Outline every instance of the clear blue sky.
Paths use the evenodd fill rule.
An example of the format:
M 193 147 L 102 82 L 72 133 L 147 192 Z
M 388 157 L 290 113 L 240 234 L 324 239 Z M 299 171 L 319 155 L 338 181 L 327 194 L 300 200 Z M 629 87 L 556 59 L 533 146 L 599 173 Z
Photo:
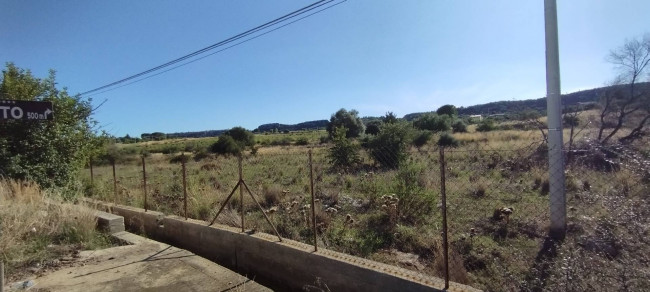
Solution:
M 398 115 L 431 110 L 448 103 L 460 106 L 503 100 L 539 98 L 545 96 L 545 74 L 543 0 L 404 1 L 350 0 L 333 8 L 234 48 L 141 82 L 92 97 L 95 105 L 108 98 L 95 116 L 103 128 L 115 136 L 132 135 L 157 131 L 170 132 L 224 129 L 239 125 L 253 129 L 264 122 L 294 123 L 327 118 L 339 108 L 357 109 L 361 116 L 379 116 L 390 110 Z M 161 64 L 214 43 L 316 1 L 40 1 L 0 0 L 0 60 L 31 70 L 36 76 L 45 77 L 49 68 L 56 69 L 58 85 L 67 87 L 72 94 L 84 92 Z M 650 0 L 558 0 L 562 88 L 564 93 L 601 86 L 616 75 L 604 57 L 627 39 L 650 32 Z

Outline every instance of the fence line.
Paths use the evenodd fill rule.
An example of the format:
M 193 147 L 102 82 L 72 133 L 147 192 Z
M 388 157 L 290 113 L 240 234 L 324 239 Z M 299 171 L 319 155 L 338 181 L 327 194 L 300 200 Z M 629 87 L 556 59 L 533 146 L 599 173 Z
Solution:
M 384 239 L 378 246 L 392 250 L 397 242 L 413 244 L 406 236 L 421 225 L 433 228 L 428 239 L 441 244 L 441 249 L 429 247 L 434 255 L 427 258 L 433 271 L 444 278 L 446 287 L 452 281 L 489 288 L 489 284 L 476 279 L 475 272 L 499 268 L 503 271 L 494 285 L 509 285 L 525 291 L 531 285 L 546 285 L 525 283 L 523 279 L 530 276 L 530 262 L 537 264 L 540 248 L 549 232 L 548 173 L 544 173 L 547 152 L 543 145 L 534 146 L 528 145 L 518 149 L 494 149 L 488 144 L 470 149 L 457 149 L 445 147 L 407 149 L 407 155 L 401 155 L 393 148 L 379 149 L 374 153 L 361 153 L 357 166 L 333 168 L 328 153 L 311 149 L 254 155 L 235 158 L 219 158 L 202 163 L 189 161 L 182 153 L 180 172 L 182 177 L 182 216 L 206 219 L 199 214 L 209 214 L 219 198 L 208 204 L 206 213 L 201 204 L 206 204 L 197 192 L 214 199 L 214 190 L 222 188 L 222 182 L 234 179 L 238 182 L 221 205 L 210 226 L 225 209 L 238 214 L 242 232 L 246 232 L 246 221 L 253 233 L 257 228 L 256 223 L 263 217 L 281 241 L 282 236 L 273 222 L 280 223 L 282 235 L 309 241 L 318 252 L 319 237 L 325 247 L 332 246 L 355 253 L 364 253 L 368 245 Z M 590 188 L 606 189 L 596 180 L 609 174 L 596 169 L 615 168 L 611 158 L 596 159 L 593 152 L 573 149 L 573 157 L 566 165 L 567 170 L 580 169 L 580 183 L 570 172 L 567 181 L 567 200 L 573 202 L 581 192 L 589 192 Z M 175 180 L 178 176 L 176 166 L 164 167 L 154 164 L 154 172 L 171 173 L 171 178 L 163 181 L 173 193 L 165 196 L 159 178 L 152 195 L 153 209 L 167 208 L 172 213 L 181 211 L 174 203 Z M 133 202 L 133 197 L 119 192 L 115 161 L 111 161 L 113 185 L 113 201 Z M 148 200 L 146 158 L 141 158 L 143 207 L 150 210 Z M 581 239 L 570 233 L 570 239 L 599 252 L 607 247 Z M 263 207 L 254 195 L 246 181 L 261 190 Z M 90 160 L 90 185 L 98 184 L 98 179 Z M 255 203 L 252 208 L 244 204 L 245 189 Z M 238 187 L 240 192 L 238 202 L 228 205 Z M 615 152 L 616 159 L 629 159 L 624 154 Z M 569 214 L 568 221 L 573 224 L 577 217 Z M 189 200 L 193 206 L 192 216 L 188 210 Z M 645 163 L 637 163 L 635 167 L 648 167 Z M 237 176 L 229 170 L 237 166 Z M 366 224 L 365 228 L 375 228 L 367 232 L 360 224 Z M 618 167 L 633 168 L 618 162 Z M 510 285 L 498 281 L 513 281 Z M 340 219 L 345 211 L 345 222 Z M 621 188 L 635 188 L 628 185 Z

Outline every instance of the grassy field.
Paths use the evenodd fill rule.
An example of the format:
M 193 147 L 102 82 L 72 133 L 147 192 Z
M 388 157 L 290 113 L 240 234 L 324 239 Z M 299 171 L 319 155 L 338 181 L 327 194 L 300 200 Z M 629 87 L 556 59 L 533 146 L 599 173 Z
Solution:
M 49 270 L 56 269 L 61 263 L 58 259 L 74 256 L 77 251 L 102 248 L 113 246 L 114 242 L 106 235 L 95 230 L 96 220 L 92 210 L 88 208 L 70 203 L 65 203 L 61 200 L 62 195 L 53 191 L 45 192 L 40 190 L 36 184 L 9 180 L 0 180 L 0 260 L 5 262 L 7 282 L 11 282 L 31 278 L 36 274 L 43 273 Z
M 462 145 L 445 151 L 445 170 L 450 250 L 450 275 L 452 280 L 490 291 L 532 290 L 567 291 L 601 290 L 616 291 L 625 286 L 631 291 L 640 291 L 648 287 L 648 266 L 643 264 L 650 253 L 647 243 L 648 212 L 646 207 L 649 182 L 647 174 L 631 166 L 624 155 L 612 159 L 626 163 L 612 170 L 606 167 L 608 162 L 586 152 L 571 158 L 566 170 L 569 231 L 565 243 L 550 250 L 544 246 L 549 220 L 548 178 L 546 152 L 539 130 L 506 130 L 478 133 L 471 125 L 469 133 L 454 134 Z M 310 170 L 308 151 L 312 150 L 316 208 L 318 244 L 327 248 L 405 267 L 436 276 L 443 276 L 440 152 L 433 142 L 420 148 L 409 148 L 407 161 L 397 169 L 380 169 L 363 150 L 361 166 L 345 171 L 332 168 L 327 155 L 329 144 L 321 144 L 320 138 L 326 132 L 301 132 L 292 134 L 255 135 L 259 148 L 256 154 L 246 153 L 243 159 L 243 178 L 283 237 L 313 244 L 313 232 L 310 223 Z M 238 181 L 238 159 L 234 157 L 212 156 L 197 161 L 191 159 L 187 164 L 188 216 L 209 221 Z M 183 190 L 181 164 L 169 162 L 177 153 L 156 153 L 146 158 L 149 208 L 171 214 L 183 215 Z M 117 166 L 117 190 L 114 194 L 111 166 L 94 167 L 94 184 L 90 185 L 88 170 L 82 174 L 90 195 L 103 200 L 143 207 L 142 166 L 138 157 L 134 155 Z M 246 229 L 272 233 L 260 210 L 246 194 L 242 211 L 239 207 L 239 193 L 235 193 L 218 222 L 239 227 L 240 214 L 244 213 Z M 120 145 L 125 148 L 160 147 L 164 145 L 210 144 L 214 139 L 180 139 L 144 144 Z M 585 139 L 593 137 L 596 127 L 590 124 L 577 138 L 579 145 L 586 145 Z M 507 218 L 496 210 L 509 207 L 513 212 Z M 290 137 L 291 143 L 272 143 Z M 307 145 L 295 145 L 302 138 L 307 140 Z

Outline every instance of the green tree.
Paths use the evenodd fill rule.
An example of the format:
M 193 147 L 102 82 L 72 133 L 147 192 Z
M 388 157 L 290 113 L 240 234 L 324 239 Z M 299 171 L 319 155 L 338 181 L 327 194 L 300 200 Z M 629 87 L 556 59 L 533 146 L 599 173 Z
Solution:
M 436 113 L 441 116 L 444 115 L 451 116 L 449 117 L 457 116 L 458 114 L 457 108 L 455 106 L 451 105 L 447 104 L 449 105 L 444 105 L 437 109 Z
M 213 153 L 222 154 L 231 154 L 236 155 L 240 153 L 242 148 L 240 146 L 231 136 L 227 135 L 221 135 L 215 143 L 211 145 L 210 149 Z
M 327 126 L 327 130 L 330 137 L 333 137 L 334 129 L 338 127 L 344 127 L 347 129 L 346 136 L 347 138 L 358 137 L 363 133 L 365 128 L 363 123 L 359 117 L 357 111 L 353 109 L 353 110 L 348 111 L 344 109 L 339 109 L 336 113 L 332 115 L 329 122 Z
M 156 141 L 160 141 L 166 139 L 166 134 L 161 132 L 153 132 L 150 137 L 154 140 Z
M 233 138 L 235 142 L 241 146 L 243 148 L 250 146 L 253 146 L 255 143 L 254 134 L 246 129 L 242 127 L 234 127 L 224 133 L 224 135 L 227 135 Z
M 378 120 L 376 120 L 369 122 L 366 126 L 365 133 L 369 135 L 376 135 L 380 132 L 380 128 L 382 123 Z
M 384 117 L 382 117 L 382 119 L 383 123 L 388 124 L 396 123 L 398 120 L 397 116 L 392 112 L 391 113 L 390 111 L 386 113 Z
M 413 122 L 413 126 L 419 129 L 424 130 L 428 130 L 434 132 L 440 132 L 449 131 L 451 127 L 451 118 L 448 116 L 444 116 L 428 113 L 423 115 Z
M 351 167 L 361 162 L 359 151 L 360 146 L 347 138 L 346 136 L 347 128 L 343 127 L 338 127 L 334 129 L 334 134 L 332 138 L 334 145 L 329 150 L 329 156 L 331 164 L 335 167 L 345 167 L 343 168 Z
M 83 99 L 80 95 L 70 96 L 65 88 L 61 89 L 56 88 L 55 71 L 51 69 L 47 78 L 41 79 L 34 77 L 30 71 L 19 68 L 11 63 L 7 63 L 0 81 L 0 99 L 53 102 L 54 110 L 54 120 L 39 122 L 10 121 L 0 123 L 0 174 L 9 178 L 37 181 L 42 187 L 65 186 L 73 180 L 78 170 L 84 166 L 92 152 L 100 146 L 104 140 L 98 138 L 93 129 L 96 123 L 92 118 L 91 99 Z

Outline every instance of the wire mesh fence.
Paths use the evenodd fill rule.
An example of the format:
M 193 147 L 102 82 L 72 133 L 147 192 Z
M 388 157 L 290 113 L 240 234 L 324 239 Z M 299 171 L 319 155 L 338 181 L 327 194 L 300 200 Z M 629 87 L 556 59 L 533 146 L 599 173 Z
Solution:
M 520 129 L 485 133 L 469 133 L 458 135 L 459 145 L 446 146 L 428 145 L 417 148 L 398 143 L 391 145 L 366 145 L 351 150 L 330 145 L 318 147 L 264 147 L 242 156 L 219 156 L 202 159 L 173 155 L 152 155 L 146 158 L 116 164 L 116 180 L 112 180 L 112 166 L 94 166 L 92 194 L 101 199 L 139 207 L 145 207 L 145 190 L 142 162 L 146 163 L 146 197 L 148 209 L 181 216 L 238 227 L 249 232 L 263 232 L 325 248 L 382 261 L 490 291 L 531 291 L 554 290 L 580 291 L 610 287 L 614 290 L 638 290 L 648 286 L 648 188 L 650 177 L 647 155 L 624 148 L 593 147 L 586 143 L 569 147 L 564 151 L 567 230 L 565 242 L 550 241 L 551 206 L 548 154 L 543 132 L 536 129 Z

